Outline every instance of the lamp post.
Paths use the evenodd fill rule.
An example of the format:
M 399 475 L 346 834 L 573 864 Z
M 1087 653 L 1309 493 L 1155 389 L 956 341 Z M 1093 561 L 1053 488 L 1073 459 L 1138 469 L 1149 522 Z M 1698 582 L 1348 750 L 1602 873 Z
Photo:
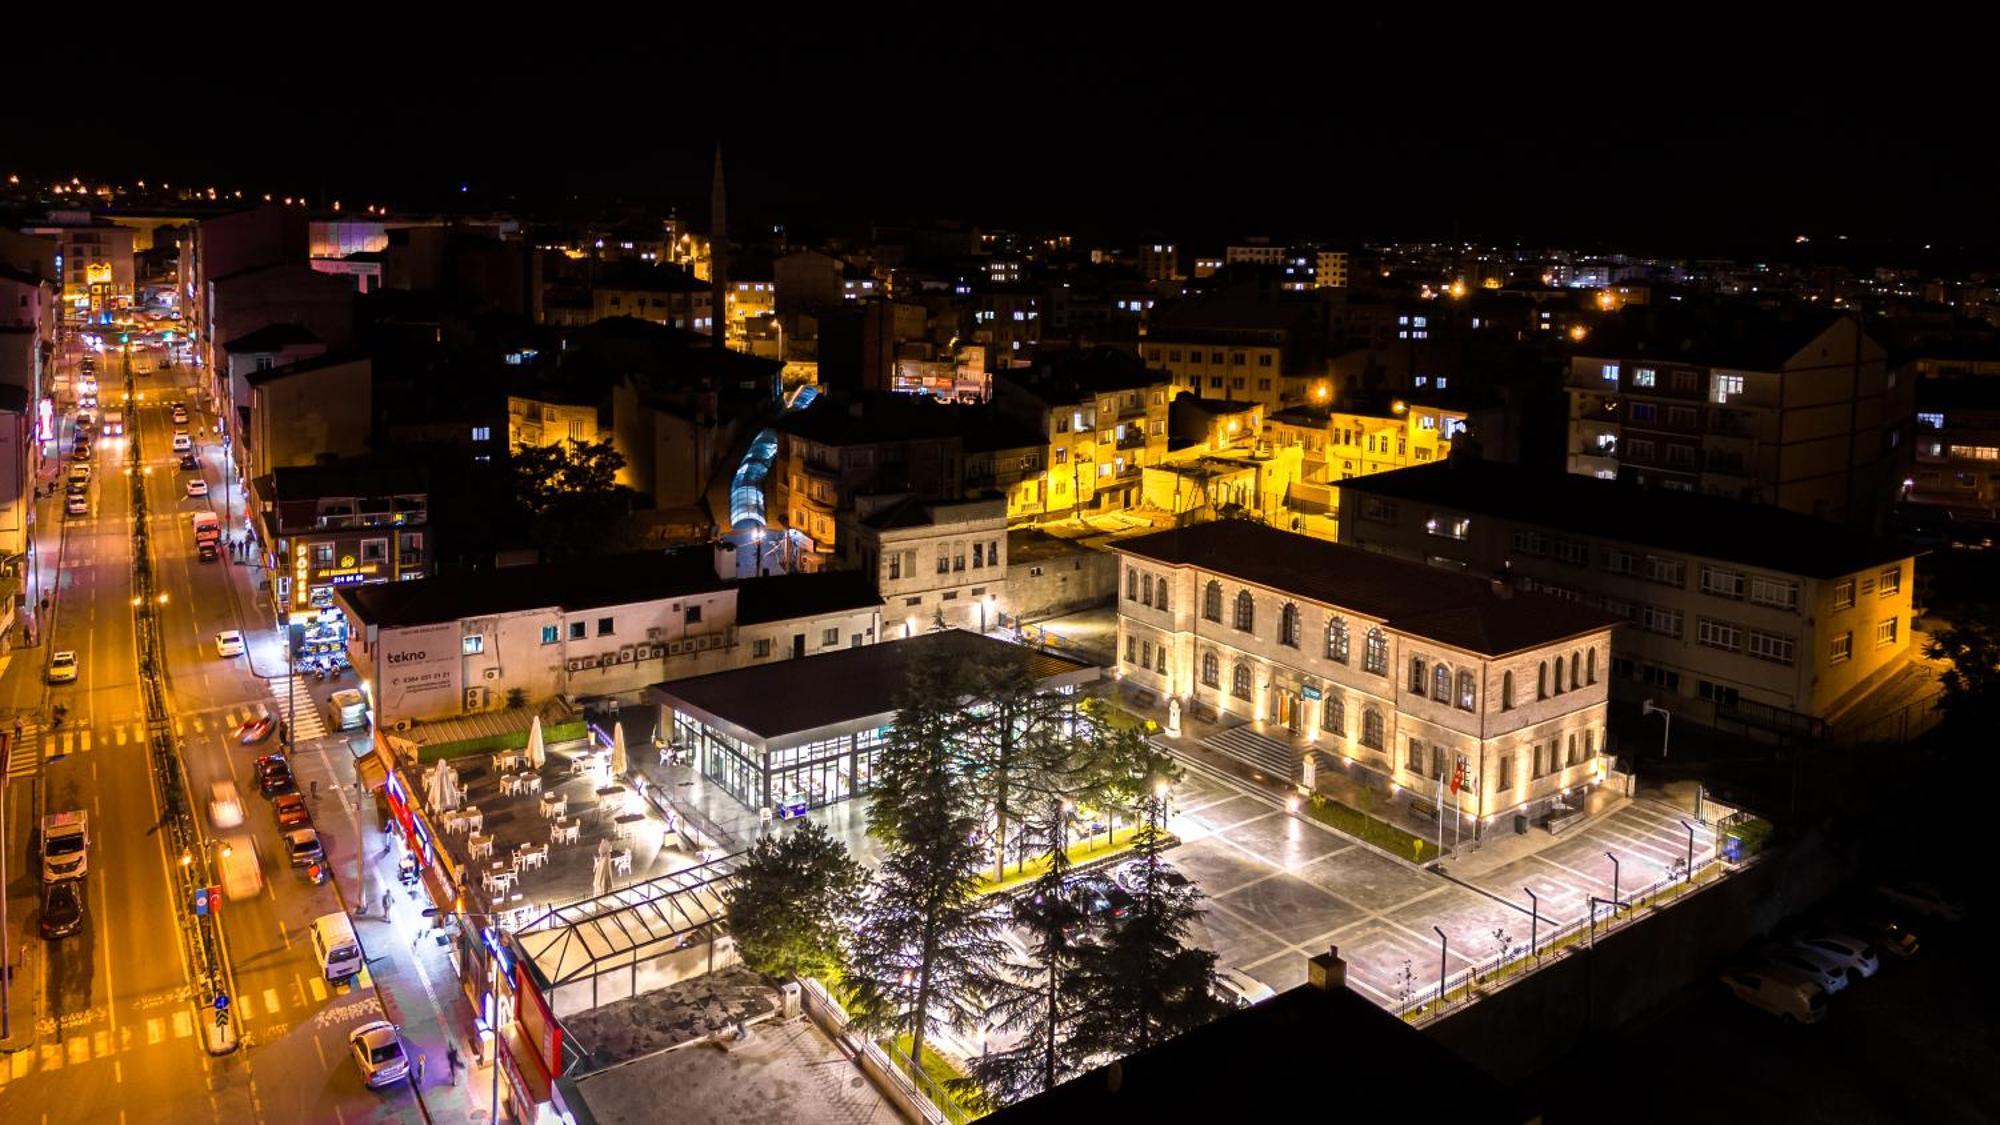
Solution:
M 1447 970 L 1448 948 L 1448 939 L 1443 930 L 1434 924 L 1433 929 L 1439 937 L 1441 942 L 1438 999 L 1440 1011 L 1445 1004 L 1445 990 Z
M 1679 819 L 1681 824 L 1688 833 L 1688 843 L 1684 868 L 1685 872 L 1685 881 L 1691 882 L 1693 873 L 1692 865 L 1694 856 L 1695 842 L 1695 828 L 1685 819 Z
M 1642 702 L 1642 717 L 1657 714 L 1664 719 L 1662 746 L 1662 757 L 1663 761 L 1668 757 L 1671 725 L 1671 712 L 1666 708 L 1656 705 L 1650 698 Z
M 1538 947 L 1537 942 L 1539 917 L 1538 906 L 1538 897 L 1532 890 L 1524 885 L 1523 889 L 1531 901 L 1531 956 L 1538 956 Z
M 1619 887 L 1620 881 L 1620 863 L 1615 854 L 1608 850 L 1603 853 L 1611 861 L 1613 868 L 1613 894 L 1611 900 L 1614 910 L 1620 905 Z

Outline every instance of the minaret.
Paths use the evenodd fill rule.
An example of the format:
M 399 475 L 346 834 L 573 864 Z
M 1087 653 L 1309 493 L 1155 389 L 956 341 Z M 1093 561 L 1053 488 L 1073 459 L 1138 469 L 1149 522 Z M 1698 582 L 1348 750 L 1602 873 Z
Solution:
M 728 236 L 726 216 L 726 194 L 721 150 L 718 142 L 715 155 L 711 197 L 711 227 L 712 345 L 718 349 L 726 346 L 728 259 Z

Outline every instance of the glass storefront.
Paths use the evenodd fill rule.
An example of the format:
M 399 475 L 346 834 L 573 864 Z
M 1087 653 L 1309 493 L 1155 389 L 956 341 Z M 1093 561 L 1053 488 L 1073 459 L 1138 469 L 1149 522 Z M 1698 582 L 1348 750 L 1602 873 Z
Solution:
M 703 775 L 721 785 L 735 799 L 750 808 L 764 807 L 762 763 L 753 758 L 754 752 L 742 747 L 735 739 L 711 729 L 705 729 L 703 733 L 701 758 Z
M 880 753 L 888 741 L 890 728 L 886 726 L 772 751 L 765 759 L 757 750 L 679 713 L 672 719 L 676 741 L 696 748 L 702 774 L 748 808 L 764 807 L 766 792 L 770 803 L 781 806 L 799 803 L 813 809 L 862 795 L 872 789 Z

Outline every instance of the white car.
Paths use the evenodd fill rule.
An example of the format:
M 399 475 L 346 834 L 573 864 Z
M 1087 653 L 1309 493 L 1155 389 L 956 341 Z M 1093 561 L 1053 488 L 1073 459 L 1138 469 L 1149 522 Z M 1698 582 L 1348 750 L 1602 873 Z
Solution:
M 198 477 L 187 480 L 186 493 L 189 498 L 200 498 L 208 496 L 208 485 L 205 479 Z
M 1952 922 L 1962 921 L 1966 912 L 1964 904 L 1933 884 L 1910 881 L 1878 885 L 1875 889 L 1877 895 L 1885 900 L 1921 916 Z
M 1276 995 L 1273 989 L 1238 970 L 1229 968 L 1219 968 L 1215 971 L 1219 997 L 1236 1008 L 1245 1008 L 1272 998 Z
M 232 781 L 224 780 L 211 784 L 211 799 L 209 809 L 212 823 L 216 829 L 227 829 L 242 825 L 244 818 L 244 810 L 236 787 Z
M 1862 939 L 1843 934 L 1814 932 L 1802 936 L 1793 944 L 1798 948 L 1821 955 L 1842 965 L 1853 975 L 1866 979 L 1875 975 L 1879 968 L 1879 959 L 1871 945 Z
M 399 1033 L 399 1026 L 383 1020 L 363 1024 L 350 1033 L 350 1051 L 365 1082 L 369 1087 L 378 1087 L 405 1080 L 409 1073 L 409 1057 Z
M 54 652 L 46 675 L 49 683 L 65 683 L 74 682 L 78 677 L 78 660 L 76 652 L 68 650 Z
M 1739 999 L 1794 1023 L 1815 1023 L 1824 1016 L 1826 992 L 1817 985 L 1789 976 L 1754 970 L 1733 970 L 1722 974 L 1721 980 Z
M 218 656 L 225 659 L 243 655 L 245 651 L 245 644 L 241 632 L 236 630 L 226 630 L 216 634 L 215 641 Z
M 1816 985 L 1831 995 L 1846 988 L 1850 980 L 1847 968 L 1832 958 L 1808 949 L 1794 947 L 1772 949 L 1765 954 L 1760 968 L 1781 975 L 1789 975 Z
M 184 431 L 178 431 L 173 434 L 171 443 L 174 453 L 190 452 L 192 448 L 192 441 L 190 435 Z

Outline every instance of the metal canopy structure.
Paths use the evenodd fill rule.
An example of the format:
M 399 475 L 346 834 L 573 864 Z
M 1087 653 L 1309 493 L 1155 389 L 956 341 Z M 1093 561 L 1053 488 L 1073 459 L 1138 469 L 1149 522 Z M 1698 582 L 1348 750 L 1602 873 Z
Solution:
M 592 898 L 554 908 L 511 935 L 546 988 L 591 979 L 617 969 L 635 969 L 643 960 L 684 947 L 684 937 L 697 931 L 709 930 L 726 916 L 725 896 L 734 879 L 741 853 L 734 854 L 632 885 Z

